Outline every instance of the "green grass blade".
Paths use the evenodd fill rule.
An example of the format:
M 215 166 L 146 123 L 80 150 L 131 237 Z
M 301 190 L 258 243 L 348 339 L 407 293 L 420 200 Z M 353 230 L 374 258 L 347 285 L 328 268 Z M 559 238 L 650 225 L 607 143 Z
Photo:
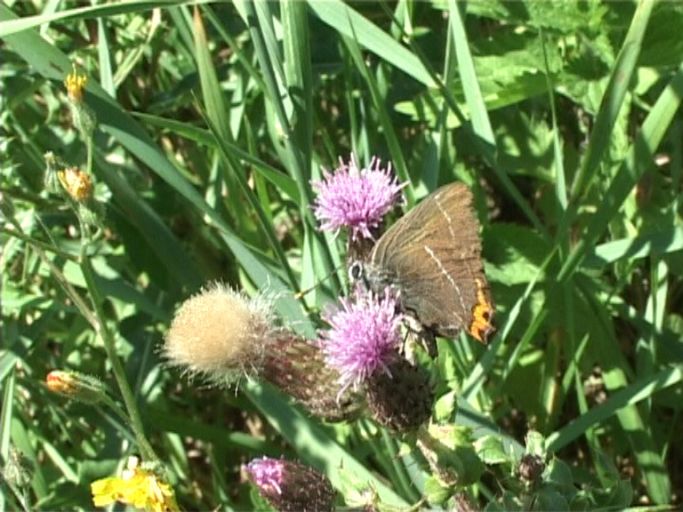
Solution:
M 105 91 L 112 97 L 116 97 L 116 90 L 113 78 L 112 65 L 110 55 L 110 50 L 107 33 L 104 20 L 98 18 L 97 22 L 98 34 L 98 42 L 97 46 L 99 59 L 98 58 L 100 73 L 100 83 Z
M 413 54 L 378 27 L 340 0 L 308 0 L 308 4 L 314 13 L 325 23 L 345 37 L 357 40 L 359 45 L 369 50 L 426 86 L 432 88 L 435 84 L 425 67 Z
M 404 189 L 407 201 L 409 205 L 415 203 L 414 186 L 413 181 L 410 176 L 400 143 L 392 124 L 391 119 L 382 99 L 377 83 L 365 63 L 359 47 L 354 38 L 344 38 L 346 46 L 358 70 L 365 80 L 372 97 L 375 109 L 382 127 L 383 131 L 396 172 L 400 180 L 409 184 Z
M 294 105 L 302 102 L 291 100 L 290 84 L 284 83 L 281 88 L 277 79 L 279 72 L 275 61 L 281 58 L 279 49 L 268 35 L 273 31 L 271 17 L 257 11 L 255 4 L 246 1 L 243 5 L 245 11 L 246 21 L 252 38 L 257 59 L 259 63 L 266 87 L 264 91 L 268 104 L 273 108 L 282 131 L 286 157 L 286 165 L 290 174 L 299 187 L 301 217 L 314 230 L 317 224 L 310 206 L 313 201 L 313 194 L 310 183 L 311 174 L 310 161 L 296 146 L 298 123 L 288 116 Z M 323 235 L 312 229 L 311 233 L 316 239 L 316 243 L 323 263 L 322 274 L 326 276 L 333 274 L 332 258 L 328 248 L 323 242 Z M 290 22 L 301 24 L 303 13 L 287 11 L 286 15 L 294 17 Z M 311 128 L 305 125 L 309 121 L 302 121 L 301 129 L 304 137 L 308 137 L 308 132 Z M 303 68 L 299 71 L 289 71 L 304 81 L 303 74 L 307 73 Z M 330 283 L 335 289 L 339 289 L 339 283 L 334 282 Z M 299 50 L 289 49 L 288 51 L 296 51 L 303 55 Z M 282 80 L 286 79 L 282 70 Z
M 572 251 L 559 272 L 558 279 L 562 280 L 575 271 L 576 267 L 581 263 L 585 255 L 605 229 L 610 221 L 618 211 L 627 195 L 633 188 L 645 170 L 649 168 L 652 164 L 654 152 L 661 142 L 679 107 L 683 94 L 683 64 L 659 97 L 646 118 L 629 151 L 628 157 L 624 160 L 606 192 L 603 201 L 593 215 L 582 237 Z
M 299 159 L 305 164 L 304 179 L 311 180 L 310 163 L 312 159 L 313 115 L 313 108 L 312 95 L 306 93 L 313 90 L 311 65 L 310 36 L 308 26 L 308 13 L 305 3 L 299 0 L 283 0 L 281 8 L 284 54 L 284 76 L 292 111 L 291 117 L 292 125 L 293 149 L 300 153 Z
M 627 406 L 634 405 L 661 390 L 679 383 L 683 380 L 683 365 L 662 370 L 651 376 L 641 379 L 626 387 L 616 392 L 603 403 L 593 408 L 583 415 L 572 421 L 562 429 L 547 437 L 547 446 L 549 450 L 556 452 L 578 438 L 590 427 L 601 423 L 623 410 Z
M 222 140 L 223 145 L 238 159 L 253 166 L 254 170 L 269 182 L 284 195 L 297 204 L 301 201 L 295 181 L 282 171 L 270 165 L 266 162 L 245 151 L 233 142 L 226 140 Z M 183 122 L 154 115 L 141 113 L 134 113 L 134 117 L 143 121 L 148 125 L 156 126 L 167 130 L 198 144 L 217 149 L 216 139 L 210 131 Z
M 650 496 L 656 504 L 669 503 L 671 498 L 671 482 L 652 430 L 648 425 L 648 420 L 637 405 L 626 403 L 615 413 L 619 423 L 629 442 L 639 468 L 643 475 Z M 610 313 L 605 306 L 606 301 L 597 290 L 595 283 L 579 275 L 575 280 L 579 292 L 586 302 L 599 327 L 598 338 L 594 348 L 598 353 L 603 365 L 603 376 L 605 387 L 616 395 L 621 389 L 629 386 L 629 379 L 634 380 L 633 371 L 624 354 L 615 334 Z M 648 380 L 652 376 L 647 376 L 642 378 Z
M 448 0 L 450 19 L 450 23 L 458 64 L 458 68 L 471 118 L 472 129 L 479 145 L 486 156 L 486 160 L 491 163 L 496 176 L 510 196 L 540 233 L 547 237 L 547 230 L 515 185 L 497 163 L 497 152 L 496 141 L 478 81 L 467 37 L 460 13 L 460 8 L 455 0 Z
M 7 374 L 3 376 L 2 382 L 3 386 L 3 399 L 0 414 L 0 455 L 3 461 L 7 461 L 9 453 L 11 437 L 11 421 L 13 414 L 14 395 L 16 376 L 14 366 Z
M 669 228 L 650 233 L 644 233 L 639 236 L 611 241 L 597 246 L 593 249 L 586 252 L 582 267 L 589 269 L 599 269 L 621 260 L 632 261 L 654 255 L 661 255 L 683 250 L 683 227 L 672 226 Z
M 229 121 L 227 117 L 228 110 L 223 95 L 216 73 L 208 46 L 207 38 L 199 8 L 195 6 L 193 18 L 193 31 L 195 50 L 195 54 L 206 115 L 213 125 L 221 140 L 232 140 Z
M 270 104 L 275 111 L 277 118 L 285 135 L 285 144 L 289 158 L 287 164 L 291 175 L 298 184 L 302 201 L 302 215 L 314 225 L 314 221 L 308 209 L 312 196 L 307 176 L 310 176 L 306 171 L 306 163 L 300 160 L 301 156 L 293 146 L 293 133 L 283 96 L 286 92 L 281 90 L 278 84 L 275 61 L 279 58 L 280 52 L 275 44 L 275 48 L 267 46 L 269 41 L 263 33 L 270 31 L 270 20 L 259 19 L 252 1 L 244 4 L 247 14 L 246 21 L 249 27 L 257 57 L 266 87 L 264 91 Z M 268 27 L 263 27 L 264 22 Z
M 207 119 L 210 129 L 213 133 L 216 145 L 219 149 L 226 167 L 228 168 L 235 181 L 239 186 L 242 193 L 247 199 L 252 209 L 258 217 L 262 230 L 272 249 L 276 255 L 288 280 L 289 285 L 293 291 L 299 291 L 299 285 L 274 231 L 273 227 L 264 211 L 262 206 L 248 184 L 245 177 L 239 171 L 239 166 L 236 160 L 226 145 L 217 128 Z
M 125 0 L 116 3 L 71 9 L 39 15 L 25 17 L 20 19 L 6 20 L 0 21 L 0 38 L 18 33 L 51 22 L 105 17 L 128 13 L 133 13 L 163 7 L 192 3 L 197 3 L 193 0 Z
M 586 185 L 591 181 L 608 146 L 610 137 L 615 126 L 617 118 L 627 94 L 641 48 L 642 42 L 654 4 L 654 0 L 641 0 L 638 4 L 625 39 L 611 73 L 609 82 L 601 103 L 581 167 L 575 178 L 572 188 L 572 199 L 577 200 L 582 194 Z

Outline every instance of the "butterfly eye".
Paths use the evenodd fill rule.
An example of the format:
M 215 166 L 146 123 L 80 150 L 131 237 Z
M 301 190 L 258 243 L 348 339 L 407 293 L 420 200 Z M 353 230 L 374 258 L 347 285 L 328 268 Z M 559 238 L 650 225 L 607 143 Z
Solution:
M 364 271 L 362 263 L 358 261 L 354 261 L 351 265 L 348 270 L 348 274 L 351 282 L 356 282 L 362 279 L 364 275 Z

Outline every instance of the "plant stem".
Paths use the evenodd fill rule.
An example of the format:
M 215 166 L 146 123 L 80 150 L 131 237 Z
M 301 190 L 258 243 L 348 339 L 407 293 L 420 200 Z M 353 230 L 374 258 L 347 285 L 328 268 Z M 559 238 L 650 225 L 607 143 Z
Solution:
M 151 461 L 159 460 L 145 435 L 141 417 L 136 402 L 134 395 L 128 383 L 123 365 L 117 354 L 115 339 L 107 325 L 104 313 L 102 308 L 103 300 L 94 280 L 95 275 L 87 251 L 88 245 L 84 243 L 81 252 L 81 267 L 90 295 L 96 318 L 96 331 L 102 340 L 109 359 L 130 420 L 131 427 L 135 436 L 140 450 L 144 459 Z

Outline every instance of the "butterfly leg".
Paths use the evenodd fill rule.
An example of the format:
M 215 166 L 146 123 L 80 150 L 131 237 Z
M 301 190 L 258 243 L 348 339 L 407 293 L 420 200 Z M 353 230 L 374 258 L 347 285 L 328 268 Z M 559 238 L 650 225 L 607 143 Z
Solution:
M 435 337 L 433 333 L 429 330 L 424 329 L 418 333 L 418 335 L 422 345 L 427 352 L 431 359 L 435 359 L 438 355 L 437 347 Z
M 430 330 L 426 328 L 416 319 L 410 315 L 406 315 L 405 320 L 405 324 L 407 332 L 407 336 L 412 334 L 414 337 L 425 350 L 427 352 L 431 359 L 435 359 L 438 355 L 438 353 L 434 333 Z
M 415 346 L 414 333 L 410 329 L 406 328 L 405 330 L 404 337 L 399 350 L 400 355 L 412 365 L 416 365 L 417 361 L 416 357 Z

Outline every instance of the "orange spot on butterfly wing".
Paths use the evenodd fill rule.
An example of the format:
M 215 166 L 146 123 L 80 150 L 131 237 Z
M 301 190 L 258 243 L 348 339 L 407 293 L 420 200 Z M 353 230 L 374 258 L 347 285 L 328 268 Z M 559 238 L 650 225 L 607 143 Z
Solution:
M 477 302 L 472 311 L 472 320 L 468 329 L 469 334 L 482 343 L 486 344 L 488 336 L 495 330 L 491 322 L 493 317 L 494 308 L 492 303 L 481 279 L 476 279 L 477 287 Z

